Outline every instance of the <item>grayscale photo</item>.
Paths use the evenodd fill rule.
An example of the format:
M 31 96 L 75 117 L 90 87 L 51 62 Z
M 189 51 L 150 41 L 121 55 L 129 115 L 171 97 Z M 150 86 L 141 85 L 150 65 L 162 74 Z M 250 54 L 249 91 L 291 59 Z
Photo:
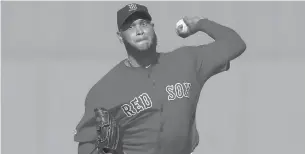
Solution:
M 2 100 L 2 152 L 6 154 L 17 152 L 32 154 L 291 154 L 305 154 L 305 147 L 305 54 L 304 40 L 305 32 L 305 2 L 263 1 L 107 1 L 2 1 L 1 8 Z

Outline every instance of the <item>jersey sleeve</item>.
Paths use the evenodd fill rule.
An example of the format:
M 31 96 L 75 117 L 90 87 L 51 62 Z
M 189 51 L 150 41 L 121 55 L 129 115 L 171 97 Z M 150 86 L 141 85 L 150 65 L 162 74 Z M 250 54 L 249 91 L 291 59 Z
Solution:
M 225 46 L 216 46 L 216 44 L 210 43 L 212 44 L 196 46 L 192 47 L 191 51 L 192 55 L 195 60 L 195 64 L 197 76 L 200 78 L 200 82 L 204 82 L 205 81 L 212 76 L 222 72 L 227 71 L 230 69 L 230 62 L 227 57 L 228 57 L 226 50 Z
M 94 115 L 94 108 L 97 107 L 97 104 L 95 100 L 98 99 L 90 92 L 89 92 L 86 98 L 85 105 L 85 111 L 80 121 L 76 127 L 76 133 L 74 136 L 74 141 L 79 142 L 90 142 L 94 140 L 95 140 L 96 136 L 97 136 L 96 131 Z
M 197 147 L 199 144 L 199 134 L 196 126 L 196 122 L 195 121 L 192 127 L 192 152 L 194 152 L 194 151 Z
M 84 106 L 85 108 L 84 113 L 81 119 L 76 127 L 76 132 L 74 136 L 74 141 L 79 142 L 90 142 L 95 140 L 97 136 L 96 126 L 96 122 L 94 109 L 97 108 L 102 107 L 106 109 L 110 110 L 114 108 L 119 104 L 118 102 L 114 102 L 114 100 L 111 94 L 118 87 L 111 88 L 112 83 L 116 82 L 118 80 L 113 80 L 113 76 L 112 78 L 110 78 L 113 74 L 109 75 L 107 74 L 93 86 L 88 93 L 85 100 Z

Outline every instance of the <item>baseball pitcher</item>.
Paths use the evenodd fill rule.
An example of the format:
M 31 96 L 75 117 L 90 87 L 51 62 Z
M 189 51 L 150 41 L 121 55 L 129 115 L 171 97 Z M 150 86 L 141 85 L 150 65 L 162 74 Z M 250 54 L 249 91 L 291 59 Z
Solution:
M 86 97 L 84 114 L 76 128 L 77 132 L 74 137 L 75 142 L 79 142 L 78 149 L 78 154 L 102 154 L 106 153 L 119 154 L 191 154 L 198 144 L 199 139 L 195 121 L 196 109 L 202 87 L 209 78 L 216 74 L 226 71 L 230 68 L 230 61 L 241 55 L 246 49 L 246 44 L 238 34 L 232 29 L 219 24 L 207 18 L 191 17 L 184 17 L 180 25 L 177 26 L 177 37 L 187 38 L 198 32 L 204 32 L 215 40 L 208 44 L 197 46 L 185 46 L 178 48 L 171 52 L 157 52 L 157 37 L 151 15 L 146 7 L 139 4 L 133 3 L 125 6 L 117 11 L 117 36 L 119 40 L 125 47 L 128 54 L 128 57 L 120 62 L 104 76 L 91 88 Z

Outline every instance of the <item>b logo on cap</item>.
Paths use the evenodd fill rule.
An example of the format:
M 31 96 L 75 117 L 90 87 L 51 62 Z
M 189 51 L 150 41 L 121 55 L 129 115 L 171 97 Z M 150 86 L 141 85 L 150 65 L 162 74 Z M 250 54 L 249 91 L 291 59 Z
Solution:
M 128 4 L 129 8 L 129 11 L 133 11 L 138 9 L 137 8 L 136 4 Z

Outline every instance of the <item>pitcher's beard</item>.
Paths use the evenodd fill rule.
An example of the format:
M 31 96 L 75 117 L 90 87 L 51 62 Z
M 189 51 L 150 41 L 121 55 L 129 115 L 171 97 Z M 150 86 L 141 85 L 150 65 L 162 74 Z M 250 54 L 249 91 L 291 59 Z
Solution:
M 145 50 L 140 50 L 130 44 L 126 41 L 124 41 L 124 44 L 128 54 L 129 55 L 133 57 L 141 67 L 145 67 L 151 65 L 151 64 L 153 65 L 157 63 L 159 56 L 159 52 L 158 54 L 156 50 L 157 44 L 157 38 L 156 34 L 154 34 L 153 41 L 149 48 Z

